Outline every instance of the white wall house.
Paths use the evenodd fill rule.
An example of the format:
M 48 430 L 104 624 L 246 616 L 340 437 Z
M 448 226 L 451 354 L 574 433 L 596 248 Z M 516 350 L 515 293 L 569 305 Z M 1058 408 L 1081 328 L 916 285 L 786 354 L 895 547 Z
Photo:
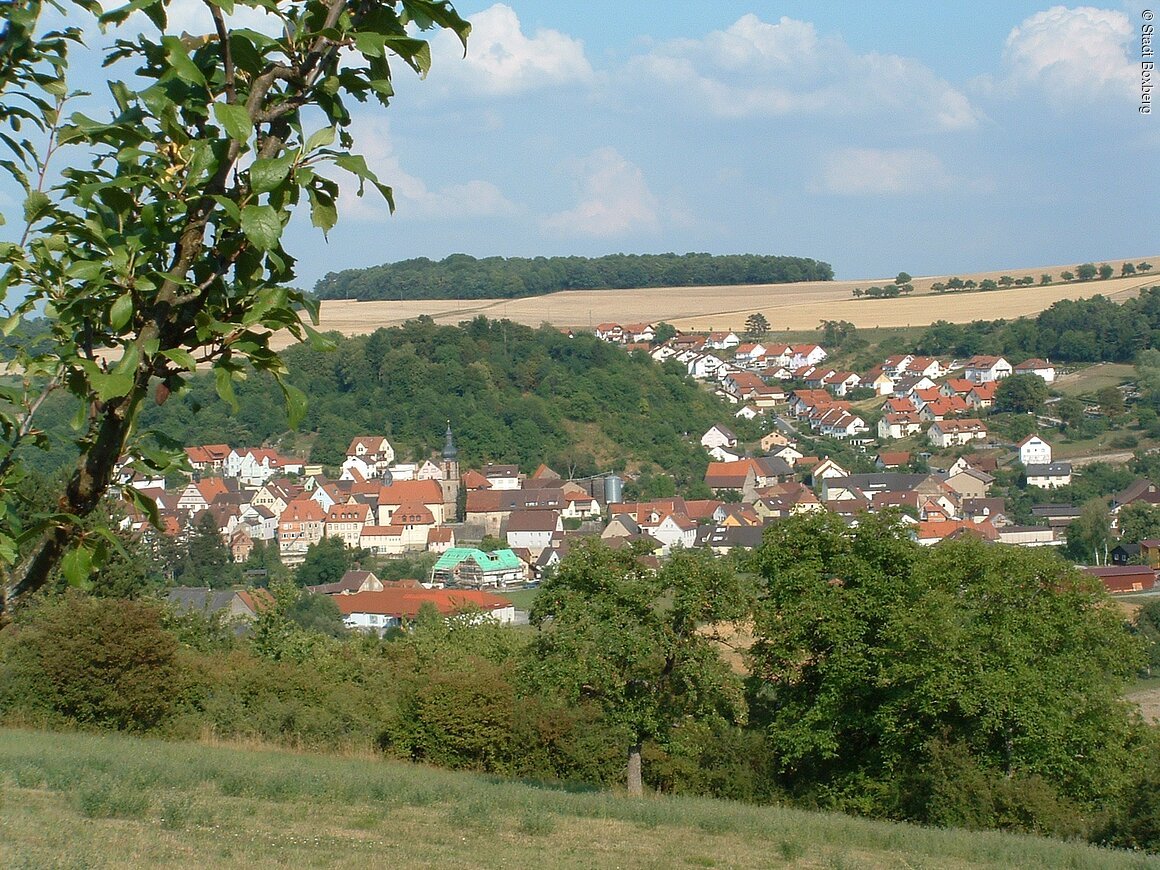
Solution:
M 1032 434 L 1018 444 L 1020 462 L 1025 466 L 1050 464 L 1052 460 L 1052 449 L 1050 445 L 1036 434 Z

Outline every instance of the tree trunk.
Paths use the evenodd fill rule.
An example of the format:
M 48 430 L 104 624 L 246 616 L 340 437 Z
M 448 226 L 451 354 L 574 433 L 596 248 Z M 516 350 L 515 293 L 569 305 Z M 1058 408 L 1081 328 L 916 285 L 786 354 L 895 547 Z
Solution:
M 643 797 L 643 790 L 641 768 L 641 744 L 637 742 L 629 748 L 627 771 L 627 790 L 630 797 Z

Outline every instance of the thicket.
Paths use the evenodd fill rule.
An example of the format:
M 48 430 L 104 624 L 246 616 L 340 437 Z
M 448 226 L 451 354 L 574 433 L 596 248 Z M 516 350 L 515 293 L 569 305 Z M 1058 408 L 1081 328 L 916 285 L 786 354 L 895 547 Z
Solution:
M 376 748 L 390 757 L 503 775 L 610 785 L 624 781 L 625 749 L 639 741 L 646 788 L 958 826 L 1034 831 L 1148 849 L 1160 848 L 1155 801 L 1160 765 L 1155 736 L 1120 698 L 1127 680 L 1146 662 L 1142 648 L 1098 586 L 1053 555 L 963 540 L 921 549 L 885 518 L 865 517 L 856 531 L 827 515 L 782 521 L 745 564 L 742 586 L 707 554 L 687 553 L 680 568 L 635 595 L 626 583 L 639 569 L 601 547 L 578 549 L 568 569 L 542 586 L 539 628 L 511 629 L 464 616 L 447 620 L 425 611 L 411 630 L 381 638 L 310 631 L 293 618 L 300 591 L 283 584 L 273 588 L 277 603 L 241 639 L 219 621 L 196 615 L 174 616 L 155 604 L 48 594 L 0 634 L 0 722 L 134 731 L 186 739 L 209 733 L 320 750 Z M 746 614 L 753 645 L 729 656 L 746 671 L 730 677 L 715 653 L 737 643 L 727 621 Z M 727 615 L 718 611 L 714 588 L 731 600 Z M 592 606 L 569 608 L 581 593 Z M 1155 636 L 1154 619 L 1137 634 Z
M 963 357 L 979 354 L 1003 355 L 1016 363 L 1030 357 L 1045 357 L 1057 362 L 1134 361 L 1142 350 L 1160 345 L 1160 286 L 1143 289 L 1140 295 L 1121 304 L 1099 295 L 1077 300 L 1060 300 L 1033 318 L 987 321 L 981 319 L 966 325 L 937 321 L 922 334 L 916 348 L 919 353 Z
M 317 283 L 314 292 L 318 298 L 371 300 L 513 298 L 539 295 L 566 290 L 732 285 L 829 280 L 834 276 L 830 264 L 808 258 L 749 254 L 717 256 L 701 253 L 650 255 L 616 254 L 598 257 L 475 258 L 465 254 L 455 254 L 438 261 L 416 258 L 368 268 L 329 273 Z

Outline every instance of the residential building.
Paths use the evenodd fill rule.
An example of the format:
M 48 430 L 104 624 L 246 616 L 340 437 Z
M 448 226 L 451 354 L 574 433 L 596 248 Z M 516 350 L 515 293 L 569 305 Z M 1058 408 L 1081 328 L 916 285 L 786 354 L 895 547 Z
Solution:
M 957 419 L 937 421 L 932 424 L 927 434 L 929 442 L 939 448 L 945 448 L 965 445 L 974 441 L 985 440 L 988 436 L 988 431 L 986 425 L 978 419 Z
M 995 381 L 1009 376 L 1014 372 L 1011 364 L 1001 357 L 980 355 L 972 358 L 966 363 L 964 377 L 977 384 Z
M 501 587 L 523 583 L 527 576 L 526 565 L 509 549 L 500 549 L 489 553 L 475 548 L 455 547 L 446 551 L 433 566 L 431 577 L 432 583 L 450 586 L 460 586 L 474 588 Z
M 1052 462 L 1052 450 L 1051 445 L 1036 434 L 1031 434 L 1018 444 L 1019 457 L 1020 461 L 1024 466 L 1048 464 Z

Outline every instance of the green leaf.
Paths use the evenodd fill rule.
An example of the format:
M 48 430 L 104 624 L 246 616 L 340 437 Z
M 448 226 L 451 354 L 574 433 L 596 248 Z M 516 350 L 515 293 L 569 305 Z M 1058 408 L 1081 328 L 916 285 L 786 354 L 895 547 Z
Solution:
M 165 49 L 167 58 L 177 77 L 187 83 L 205 87 L 207 82 L 201 71 L 189 56 L 179 37 L 175 36 L 163 36 L 161 42 Z
M 110 325 L 115 331 L 120 332 L 129 322 L 133 312 L 133 302 L 131 293 L 127 293 L 117 298 L 113 304 L 110 311 Z
M 196 362 L 192 354 L 188 351 L 182 348 L 175 348 L 167 350 L 161 352 L 162 355 L 176 364 L 189 371 L 196 371 Z
M 26 199 L 24 205 L 24 217 L 26 222 L 31 224 L 39 218 L 47 211 L 51 204 L 50 198 L 42 191 L 35 190 L 30 193 Z
M 267 251 L 277 246 L 283 228 L 277 212 L 270 205 L 250 205 L 241 210 L 241 229 L 251 243 L 260 250 Z
M 320 147 L 325 147 L 333 144 L 335 137 L 335 128 L 332 126 L 320 129 L 311 135 L 307 140 L 303 147 L 303 151 L 308 153 Z
M 228 404 L 235 413 L 240 409 L 233 386 L 232 381 L 232 375 L 230 371 L 223 367 L 216 367 L 215 373 L 216 390 L 220 398 Z
M 305 393 L 297 387 L 284 383 L 279 380 L 285 399 L 289 424 L 292 429 L 296 429 L 304 419 L 307 407 L 307 398 Z
M 61 572 L 69 585 L 83 588 L 87 586 L 92 566 L 92 554 L 84 545 L 80 545 L 66 554 L 61 563 Z
M 265 193 L 275 189 L 287 178 L 294 159 L 293 155 L 286 154 L 275 158 L 265 158 L 257 160 L 250 169 L 250 188 L 255 193 Z
M 253 130 L 253 123 L 247 110 L 242 105 L 223 103 L 213 103 L 214 116 L 232 139 L 245 143 L 249 138 Z

